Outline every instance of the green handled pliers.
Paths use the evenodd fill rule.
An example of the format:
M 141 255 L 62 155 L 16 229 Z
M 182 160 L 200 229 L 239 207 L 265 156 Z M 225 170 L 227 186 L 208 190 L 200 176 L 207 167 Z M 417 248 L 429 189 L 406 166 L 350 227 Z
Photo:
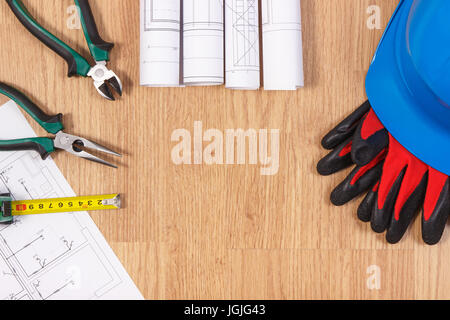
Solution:
M 88 0 L 74 0 L 78 10 L 85 37 L 91 54 L 96 63 L 94 67 L 90 65 L 87 60 L 61 40 L 45 29 L 38 23 L 28 11 L 21 0 L 6 0 L 12 10 L 20 22 L 36 37 L 56 53 L 66 60 L 69 68 L 68 75 L 70 77 L 76 75 L 87 77 L 91 77 L 94 81 L 94 85 L 98 92 L 105 98 L 111 100 L 115 100 L 110 87 L 120 95 L 122 95 L 122 84 L 118 76 L 112 71 L 105 66 L 109 60 L 109 51 L 113 48 L 114 44 L 106 42 L 100 37 Z
M 14 101 L 26 112 L 45 130 L 50 134 L 55 134 L 54 138 L 41 137 L 10 140 L 0 140 L 0 151 L 23 151 L 30 150 L 38 152 L 43 160 L 58 149 L 66 151 L 73 155 L 92 161 L 112 167 L 117 168 L 116 166 L 106 161 L 88 153 L 84 149 L 86 148 L 112 155 L 120 157 L 121 155 L 105 147 L 81 137 L 63 133 L 64 128 L 62 121 L 63 114 L 59 114 L 52 116 L 45 114 L 41 109 L 22 93 L 16 89 L 12 87 L 0 82 L 0 93 L 5 95 Z

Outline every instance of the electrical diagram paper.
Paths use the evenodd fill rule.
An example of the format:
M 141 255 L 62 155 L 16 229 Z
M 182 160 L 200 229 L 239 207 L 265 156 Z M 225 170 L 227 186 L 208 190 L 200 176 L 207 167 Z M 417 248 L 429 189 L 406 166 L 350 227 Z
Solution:
M 259 40 L 259 19 L 258 0 L 225 0 L 225 46 L 226 58 L 225 62 L 226 74 L 226 88 L 254 90 L 259 89 L 260 85 L 260 63 Z
M 260 24 L 262 32 L 264 90 L 295 90 L 304 86 L 303 57 L 300 0 L 261 0 L 261 24 L 259 14 L 259 0 L 141 0 L 141 86 L 152 86 L 176 87 L 188 85 L 220 85 L 225 82 L 226 89 L 255 90 L 260 88 L 261 69 L 260 64 Z
M 184 85 L 220 85 L 224 83 L 224 37 L 223 0 L 183 0 L 183 69 Z
M 0 224 L 0 300 L 21 300 L 124 299 L 143 299 L 139 291 L 92 220 L 87 213 L 77 213 L 75 214 L 59 214 L 19 217 L 11 224 Z M 0 152 L 0 193 L 10 193 L 14 200 L 21 200 L 75 196 L 73 191 L 51 158 L 43 161 L 36 152 Z M 0 119 L 5 119 L 0 129 L 0 139 L 13 139 L 37 136 L 34 132 L 14 102 L 11 101 L 0 107 Z
M 295 90 L 304 85 L 303 60 L 301 21 L 301 11 L 300 0 L 262 0 L 261 6 L 262 10 L 262 24 L 263 58 L 264 90 Z
M 181 66 L 180 60 L 181 56 L 180 29 L 181 11 L 180 0 L 141 0 L 140 5 L 140 64 L 140 83 L 142 86 L 167 87 L 178 87 L 182 81 L 180 72 Z

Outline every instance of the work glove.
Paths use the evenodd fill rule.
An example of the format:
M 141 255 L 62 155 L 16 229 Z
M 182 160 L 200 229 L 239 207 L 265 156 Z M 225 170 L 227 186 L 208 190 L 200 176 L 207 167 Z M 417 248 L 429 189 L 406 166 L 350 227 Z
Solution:
M 422 206 L 422 238 L 428 244 L 436 244 L 441 239 L 450 211 L 450 200 L 449 177 L 427 165 L 410 153 L 389 134 L 388 143 L 388 152 L 384 163 L 380 181 L 366 196 L 359 208 L 358 216 L 364 221 L 371 221 L 372 229 L 376 232 L 381 233 L 387 230 L 386 238 L 389 243 L 396 243 L 400 241 L 417 212 Z
M 319 162 L 316 168 L 320 174 L 325 176 L 333 174 L 353 165 L 354 167 L 350 174 L 335 188 L 331 194 L 331 201 L 335 206 L 340 206 L 345 204 L 367 191 L 378 183 L 381 176 L 383 163 L 386 153 L 386 145 L 379 144 L 380 137 L 387 134 L 384 128 L 376 117 L 367 101 L 326 135 L 322 141 L 322 146 L 326 149 L 333 150 Z M 354 154 L 358 157 L 364 158 L 364 161 L 357 165 L 353 160 Z M 362 156 L 355 153 L 355 146 L 359 152 Z
M 436 244 L 441 239 L 450 211 L 450 200 L 449 177 L 425 164 L 400 145 L 387 131 L 375 115 L 368 102 L 366 102 L 325 137 L 322 143 L 325 148 L 334 147 L 334 151 L 321 160 L 318 165 L 319 174 L 326 175 L 331 174 L 353 164 L 355 168 L 347 178 L 332 192 L 331 200 L 334 205 L 342 205 L 368 191 L 358 210 L 359 219 L 366 222 L 370 221 L 372 229 L 378 233 L 386 231 L 386 238 L 389 243 L 396 243 L 400 241 L 414 217 L 415 213 L 422 207 L 422 238 L 428 244 Z M 338 137 L 346 136 L 345 147 L 334 143 Z M 353 137 L 348 137 L 349 133 L 353 131 Z M 345 162 L 346 166 L 341 165 Z

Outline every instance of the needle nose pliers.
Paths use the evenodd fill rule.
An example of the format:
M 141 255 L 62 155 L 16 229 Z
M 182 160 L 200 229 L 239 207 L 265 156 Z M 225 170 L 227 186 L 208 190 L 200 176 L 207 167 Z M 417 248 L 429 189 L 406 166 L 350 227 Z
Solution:
M 50 134 L 55 134 L 54 138 L 41 137 L 10 140 L 0 140 L 0 151 L 21 151 L 30 150 L 38 152 L 43 160 L 58 149 L 63 150 L 75 156 L 99 163 L 110 167 L 117 168 L 116 166 L 83 150 L 85 148 L 104 153 L 120 157 L 121 155 L 105 147 L 81 137 L 68 134 L 63 132 L 64 128 L 62 121 L 63 114 L 59 114 L 52 116 L 46 114 L 35 104 L 27 97 L 23 93 L 12 87 L 0 82 L 0 93 L 8 97 L 13 100 L 25 111 L 45 130 Z
M 76 75 L 93 78 L 95 89 L 105 98 L 111 100 L 115 100 L 110 87 L 120 95 L 122 95 L 122 85 L 121 81 L 117 75 L 106 67 L 109 57 L 109 51 L 113 48 L 114 44 L 106 42 L 100 37 L 88 0 L 74 0 L 78 10 L 85 37 L 91 54 L 96 63 L 93 67 L 90 65 L 85 58 L 58 38 L 41 26 L 28 11 L 21 0 L 6 0 L 11 9 L 18 19 L 30 32 L 47 46 L 67 61 L 69 69 L 68 74 L 69 77 Z

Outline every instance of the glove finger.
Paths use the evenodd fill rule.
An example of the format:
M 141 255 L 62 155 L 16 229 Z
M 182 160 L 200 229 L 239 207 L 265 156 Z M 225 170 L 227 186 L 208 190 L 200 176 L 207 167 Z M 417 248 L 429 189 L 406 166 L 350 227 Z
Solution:
M 389 150 L 384 165 L 377 196 L 377 200 L 371 218 L 371 226 L 374 231 L 378 233 L 384 232 L 387 228 L 391 220 L 391 218 L 404 175 L 407 169 L 407 165 L 411 161 L 412 155 L 405 149 L 389 134 Z
M 377 194 L 379 186 L 379 181 L 378 181 L 373 188 L 369 191 L 364 199 L 360 204 L 358 208 L 357 215 L 360 220 L 364 222 L 370 222 L 371 218 L 376 202 L 377 198 Z
M 430 245 L 433 245 L 439 242 L 442 236 L 450 211 L 450 178 L 446 175 L 434 169 L 430 169 L 429 174 L 428 185 L 425 198 L 422 219 L 422 237 L 425 242 Z
M 351 157 L 352 139 L 348 139 L 346 141 L 328 154 L 328 155 L 321 159 L 317 165 L 317 170 L 321 175 L 325 176 L 330 175 L 337 172 L 349 167 L 353 164 Z
M 367 164 L 380 153 L 380 151 L 387 147 L 389 143 L 389 136 L 387 131 L 381 123 L 373 110 L 371 109 L 361 122 L 355 132 L 354 137 L 352 151 L 352 160 L 358 165 L 363 166 Z
M 334 189 L 331 195 L 331 201 L 334 205 L 339 206 L 343 205 L 370 189 L 380 178 L 383 166 L 383 161 L 385 157 L 385 153 L 383 152 L 368 165 L 361 167 L 357 167 L 349 174 L 345 180 Z
M 378 233 L 384 232 L 387 228 L 391 219 L 392 214 L 397 196 L 400 189 L 404 174 L 405 174 L 406 168 L 404 168 L 399 173 L 395 172 L 395 174 L 389 176 L 385 176 L 385 172 L 383 169 L 382 177 L 380 182 L 380 186 L 378 191 L 377 198 L 371 219 L 371 224 L 372 230 Z M 385 161 L 384 168 L 388 166 L 387 160 Z M 396 180 L 392 183 L 392 176 Z
M 360 121 L 364 115 L 368 113 L 371 108 L 370 104 L 367 100 L 357 109 L 345 119 L 340 123 L 332 130 L 322 139 L 322 146 L 326 149 L 333 149 L 351 137 L 352 137 Z
M 394 244 L 400 241 L 420 207 L 423 203 L 427 186 L 428 175 L 427 174 L 427 168 L 423 163 L 418 161 L 416 165 L 412 164 L 412 167 L 408 167 L 399 192 L 394 208 L 394 213 L 392 216 L 391 221 L 386 234 L 386 239 L 389 243 Z M 421 168 L 422 166 L 426 168 Z

